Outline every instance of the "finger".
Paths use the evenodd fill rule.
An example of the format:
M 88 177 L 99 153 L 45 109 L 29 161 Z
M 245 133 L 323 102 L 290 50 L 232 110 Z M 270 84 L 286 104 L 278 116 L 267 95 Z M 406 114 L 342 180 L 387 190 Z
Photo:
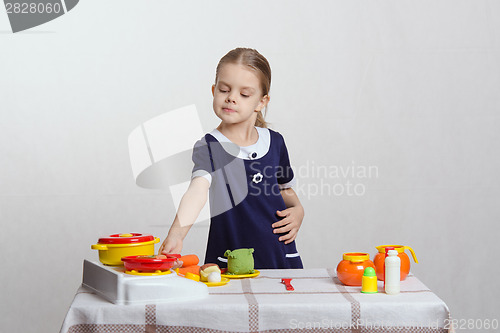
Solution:
M 283 218 L 283 219 L 276 222 L 272 224 L 272 227 L 275 228 L 284 226 L 292 222 L 291 221 L 288 217 L 287 217 Z
M 182 266 L 182 261 L 175 261 L 172 267 L 172 269 L 181 268 Z
M 290 226 L 291 228 L 291 224 L 290 221 L 286 221 L 283 223 L 276 223 L 276 227 L 275 225 L 273 232 L 275 233 L 279 233 L 280 228 L 285 228 L 283 227 Z
M 287 244 L 291 242 L 296 238 L 297 232 L 294 232 L 294 230 L 291 230 L 288 234 L 284 235 L 279 238 L 280 241 L 284 241 L 286 245 Z
M 289 215 L 290 213 L 290 209 L 286 209 L 281 211 L 277 210 L 276 213 L 277 215 L 283 217 L 285 217 Z
M 296 234 L 289 239 L 285 241 L 285 244 L 288 244 L 292 242 L 296 239 L 297 234 Z
M 285 226 L 280 228 L 278 228 L 273 230 L 273 233 L 278 234 L 282 233 L 286 233 L 292 230 L 292 226 L 288 225 Z
M 171 250 L 166 247 L 164 247 L 160 250 L 162 250 L 161 254 L 166 254 L 164 255 L 169 254 L 171 253 Z
M 291 236 L 288 234 L 284 235 L 279 238 L 279 241 L 284 242 L 288 241 L 292 236 Z

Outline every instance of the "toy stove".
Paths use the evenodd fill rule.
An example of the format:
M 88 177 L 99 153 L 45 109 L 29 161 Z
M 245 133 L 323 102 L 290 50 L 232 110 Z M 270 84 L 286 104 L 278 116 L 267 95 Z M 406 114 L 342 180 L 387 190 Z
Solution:
M 150 302 L 158 302 L 183 301 L 201 299 L 208 296 L 208 287 L 204 284 L 178 276 L 175 272 L 171 271 L 151 273 L 127 274 L 123 266 L 107 266 L 103 264 L 87 260 L 84 260 L 83 275 L 83 285 L 92 290 L 102 297 L 113 303 L 121 305 Z

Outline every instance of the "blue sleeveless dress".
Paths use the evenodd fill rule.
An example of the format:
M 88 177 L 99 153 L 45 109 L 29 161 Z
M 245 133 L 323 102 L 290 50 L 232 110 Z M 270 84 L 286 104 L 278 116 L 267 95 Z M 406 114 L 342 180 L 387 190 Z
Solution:
M 277 132 L 267 129 L 258 128 L 260 141 L 265 133 L 268 139 L 268 151 L 251 152 L 248 159 L 238 157 L 239 147 L 229 142 L 220 142 L 213 134 L 208 134 L 195 145 L 193 152 L 193 176 L 208 174 L 211 182 L 209 191 L 211 218 L 205 263 L 216 263 L 222 268 L 227 266 L 227 260 L 224 256 L 225 251 L 241 248 L 254 248 L 255 269 L 281 269 L 304 268 L 294 241 L 286 245 L 277 239 L 283 234 L 274 234 L 272 224 L 281 219 L 275 211 L 287 209 L 280 193 L 280 188 L 286 188 L 294 177 L 283 137 Z

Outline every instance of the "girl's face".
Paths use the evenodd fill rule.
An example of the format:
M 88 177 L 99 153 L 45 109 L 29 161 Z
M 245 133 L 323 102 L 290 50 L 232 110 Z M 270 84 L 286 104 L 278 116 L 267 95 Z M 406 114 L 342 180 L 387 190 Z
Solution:
M 218 80 L 212 87 L 213 98 L 213 109 L 217 116 L 221 119 L 223 123 L 232 124 L 248 123 L 250 126 L 254 126 L 257 115 L 257 111 L 261 111 L 268 103 L 269 97 L 263 95 L 259 79 L 256 74 L 250 69 L 240 64 L 226 63 L 219 69 Z

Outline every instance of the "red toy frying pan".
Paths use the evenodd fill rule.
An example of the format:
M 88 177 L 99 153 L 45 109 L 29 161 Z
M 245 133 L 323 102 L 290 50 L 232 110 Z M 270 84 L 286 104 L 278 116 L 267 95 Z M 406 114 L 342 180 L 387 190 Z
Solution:
M 131 256 L 123 257 L 122 260 L 127 271 L 150 272 L 160 271 L 164 271 L 168 270 L 173 267 L 174 263 L 181 257 L 177 254 L 168 254 L 167 256 L 163 255 L 143 256 Z

